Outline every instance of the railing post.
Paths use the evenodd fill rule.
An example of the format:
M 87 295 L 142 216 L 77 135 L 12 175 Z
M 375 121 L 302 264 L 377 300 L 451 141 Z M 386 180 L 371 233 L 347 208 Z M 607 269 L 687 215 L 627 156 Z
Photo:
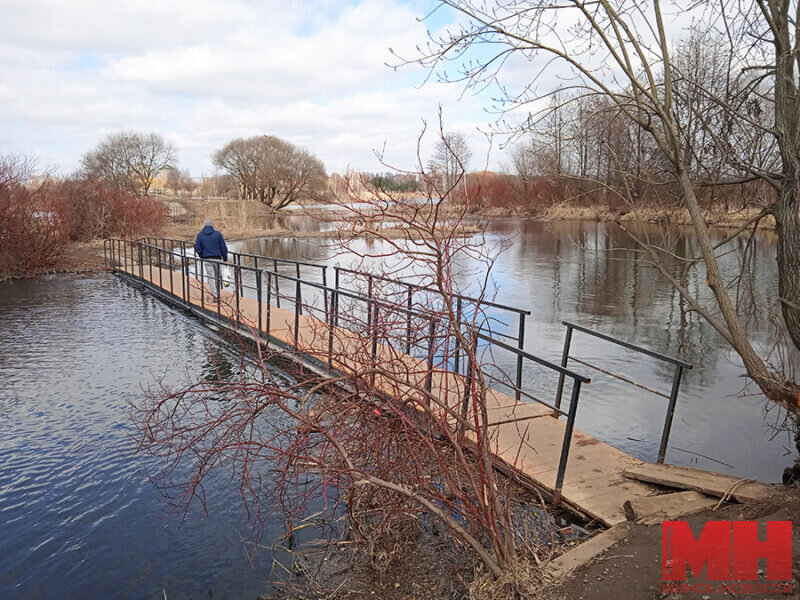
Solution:
M 666 453 L 677 401 L 678 394 L 682 376 L 683 369 L 683 365 L 676 365 L 668 407 L 657 460 L 658 463 L 664 463 Z
M 185 303 L 190 304 L 187 292 L 188 279 L 187 260 L 184 252 L 181 256 L 180 267 L 182 290 L 182 297 Z
M 560 503 L 562 490 L 571 443 L 571 441 L 578 404 L 581 385 L 581 381 L 577 379 L 573 379 L 573 385 L 572 392 L 562 447 L 554 490 L 552 503 L 555 507 Z
M 200 277 L 199 279 L 200 283 L 201 299 L 201 308 L 205 309 L 204 299 L 205 293 L 204 295 L 205 289 L 204 280 L 205 268 L 203 259 L 195 260 L 195 265 L 197 269 L 199 263 L 199 273 Z
M 152 256 L 152 246 L 148 244 L 147 247 L 148 260 L 149 272 L 149 283 L 154 285 L 153 275 Z
M 563 348 L 561 364 L 562 368 L 566 368 L 567 367 L 573 328 L 567 324 L 567 328 L 564 346 Z M 560 409 L 565 377 L 564 373 L 560 373 L 555 401 L 555 407 Z
M 172 252 L 170 250 L 169 255 L 169 268 L 170 290 L 170 295 L 174 295 L 173 287 L 174 259 Z
M 236 300 L 235 304 L 236 308 L 236 317 L 237 327 L 241 327 L 240 306 L 240 296 L 242 276 L 241 268 L 241 264 L 237 265 L 239 266 L 234 266 L 234 274 L 235 296 Z M 241 259 L 239 262 L 241 263 Z
M 454 330 L 455 332 L 455 346 L 454 350 L 455 354 L 454 361 L 454 370 L 456 375 L 459 375 L 460 365 L 460 342 L 457 333 L 460 332 L 460 327 L 462 316 L 462 300 L 461 296 L 457 296 L 456 321 Z
M 164 289 L 163 282 L 163 273 L 161 253 L 163 251 L 159 248 L 156 249 L 157 262 L 159 274 L 159 288 L 163 290 Z
M 271 337 L 270 331 L 271 307 L 271 284 L 272 274 L 267 270 L 267 285 L 266 306 L 267 310 L 265 327 L 267 336 L 267 340 L 269 341 Z
M 274 271 L 276 275 L 275 280 L 276 293 L 275 291 L 276 298 L 276 302 L 277 308 L 280 308 L 280 299 L 279 282 L 279 278 L 277 275 L 278 270 L 278 266 L 277 259 L 273 260 Z
M 523 358 L 521 352 L 517 357 L 516 386 L 516 400 L 520 402 L 521 396 L 523 369 Z M 524 348 L 525 324 L 525 314 L 521 312 L 519 316 L 518 343 L 518 348 L 523 351 Z
M 141 243 L 137 242 L 138 257 L 139 267 L 139 275 L 141 280 L 144 280 L 143 259 L 143 251 Z
M 222 284 L 221 280 L 222 276 L 221 264 L 217 261 L 212 261 L 212 269 L 214 269 L 215 279 L 217 307 L 217 313 L 221 318 L 221 294 Z
M 301 297 L 301 285 L 299 279 L 296 282 L 295 309 L 295 319 L 294 344 L 295 350 L 298 350 L 299 324 L 300 307 Z
M 433 369 L 434 363 L 434 355 L 435 351 L 434 340 L 436 325 L 435 320 L 432 318 L 429 329 L 429 343 L 427 365 L 427 373 L 425 387 L 429 394 L 432 390 Z M 425 402 L 430 405 L 430 400 L 428 397 Z
M 324 307 L 325 315 L 326 323 L 329 319 L 329 308 L 328 295 L 323 292 Z M 327 288 L 327 275 L 326 277 L 327 269 L 327 265 L 322 265 L 322 280 L 323 288 Z
M 335 313 L 334 324 L 338 328 L 338 292 L 340 284 L 340 270 L 338 265 L 334 267 L 335 275 L 335 289 L 337 292 L 337 304 Z
M 104 242 L 104 266 L 113 268 L 113 265 L 109 265 L 109 247 L 113 246 L 113 241 L 106 239 Z
M 124 242 L 121 242 L 122 246 L 122 249 L 124 253 L 124 266 L 123 271 L 127 273 L 128 273 L 128 251 L 127 253 L 128 244 Z
M 338 297 L 337 290 L 331 290 L 331 296 L 330 305 L 331 309 L 328 316 L 329 329 L 328 344 L 328 368 L 332 370 L 332 358 L 333 348 L 334 330 L 335 324 L 334 326 L 335 317 L 337 312 L 336 307 L 338 303 L 337 295 Z
M 263 331 L 262 326 L 262 317 L 263 313 L 262 302 L 262 280 L 263 274 L 260 270 L 256 270 L 255 274 L 256 276 L 256 289 L 257 301 L 258 305 L 257 312 L 258 325 L 257 326 L 259 332 Z
M 191 269 L 190 262 L 187 258 L 186 261 L 185 279 L 186 283 L 186 288 L 187 302 L 191 305 L 192 301 L 191 297 L 192 289 L 192 279 L 195 281 L 199 281 L 198 277 L 192 278 L 191 276 Z M 195 274 L 196 270 L 197 259 L 193 259 L 195 267 Z
M 185 269 L 185 271 L 187 278 L 190 276 L 190 270 L 186 244 L 185 242 L 181 242 L 182 258 Z
M 242 258 L 240 254 L 239 256 L 239 262 L 240 270 L 239 268 L 240 273 L 239 282 L 240 297 L 244 297 L 243 273 L 243 272 L 241 268 Z

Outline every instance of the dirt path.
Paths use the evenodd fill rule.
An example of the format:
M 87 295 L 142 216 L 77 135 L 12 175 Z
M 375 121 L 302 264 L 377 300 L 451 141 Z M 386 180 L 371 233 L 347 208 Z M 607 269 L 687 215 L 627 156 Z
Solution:
M 616 600 L 620 599 L 645 600 L 668 598 L 693 598 L 698 600 L 751 599 L 800 598 L 800 523 L 793 523 L 793 590 L 791 594 L 768 593 L 744 593 L 742 587 L 734 587 L 732 593 L 721 590 L 719 582 L 707 582 L 715 588 L 713 592 L 703 586 L 697 586 L 698 591 L 687 593 L 673 593 L 662 589 L 661 568 L 662 537 L 660 525 L 650 526 L 634 525 L 628 536 L 588 564 L 578 569 L 565 581 L 545 591 L 541 596 L 542 600 Z M 760 524 L 769 521 L 796 521 L 800 516 L 800 493 L 795 489 L 759 505 L 732 504 L 685 518 L 696 535 L 707 521 L 757 520 Z M 707 583 L 705 578 L 696 578 L 690 573 L 687 584 Z M 762 573 L 761 583 L 767 582 Z M 764 560 L 759 565 L 763 572 Z

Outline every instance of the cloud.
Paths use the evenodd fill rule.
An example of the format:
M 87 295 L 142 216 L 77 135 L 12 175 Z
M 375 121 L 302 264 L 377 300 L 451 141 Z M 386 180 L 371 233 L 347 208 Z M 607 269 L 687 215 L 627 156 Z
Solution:
M 368 170 L 382 169 L 372 150 L 386 149 L 386 158 L 401 168 L 413 167 L 417 152 L 417 137 L 425 119 L 431 128 L 438 128 L 437 111 L 442 104 L 447 126 L 467 133 L 480 157 L 487 145 L 475 126 L 488 121 L 481 99 L 462 95 L 459 87 L 431 83 L 419 88 L 425 72 L 413 67 L 395 70 L 385 65 L 392 59 L 389 46 L 410 52 L 426 39 L 426 24 L 418 22 L 426 6 L 392 0 L 363 0 L 354 4 L 324 0 L 302 3 L 199 0 L 190 4 L 169 0 L 153 5 L 131 0 L 110 3 L 97 0 L 78 0 L 68 3 L 31 0 L 5 7 L 0 34 L 0 152 L 21 152 L 40 156 L 40 162 L 68 172 L 77 166 L 81 156 L 107 133 L 124 129 L 155 130 L 176 143 L 182 165 L 196 175 L 212 172 L 211 154 L 232 138 L 267 133 L 287 139 L 316 153 L 331 171 L 352 167 Z M 422 146 L 423 154 L 431 152 L 435 136 L 428 136 Z

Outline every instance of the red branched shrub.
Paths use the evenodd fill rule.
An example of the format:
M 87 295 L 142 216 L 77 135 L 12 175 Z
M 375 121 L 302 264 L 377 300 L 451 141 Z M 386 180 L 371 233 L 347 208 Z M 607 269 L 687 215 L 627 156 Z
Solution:
M 109 186 L 95 179 L 79 179 L 57 180 L 47 176 L 35 177 L 33 162 L 25 157 L 0 155 L 0 240 L 3 250 L 0 254 L 0 279 L 58 268 L 64 256 L 64 249 L 69 241 L 83 241 L 112 236 L 133 237 L 145 234 L 158 234 L 168 220 L 168 211 L 164 203 Z
M 68 224 L 64 218 L 62 201 L 53 182 L 31 184 L 29 164 L 25 159 L 14 157 L 0 157 L 0 240 L 3 250 L 0 254 L 0 279 L 16 275 L 49 269 L 57 265 L 68 240 Z
M 566 198 L 568 194 L 564 184 L 544 178 L 538 178 L 524 183 L 514 176 L 499 173 L 485 172 L 468 174 L 467 179 L 466 192 L 469 206 L 473 208 L 492 209 L 516 209 L 528 212 L 535 212 Z M 463 201 L 463 191 L 457 189 L 457 194 Z
M 95 179 L 66 180 L 59 184 L 61 193 L 64 199 L 70 225 L 70 239 L 83 241 L 112 236 L 134 237 L 145 233 L 156 234 L 161 230 L 168 220 L 168 212 L 166 206 L 160 202 L 147 197 L 142 197 L 132 192 L 109 186 Z

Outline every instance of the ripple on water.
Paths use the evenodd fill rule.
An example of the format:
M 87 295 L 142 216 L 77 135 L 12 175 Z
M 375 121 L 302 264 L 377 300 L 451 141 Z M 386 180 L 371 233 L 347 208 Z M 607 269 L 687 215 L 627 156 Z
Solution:
M 145 480 L 145 472 L 156 465 L 154 459 L 136 456 L 128 402 L 139 400 L 159 377 L 172 384 L 183 381 L 186 371 L 197 375 L 212 341 L 200 325 L 110 276 L 58 277 L 0 284 L 0 421 L 3 430 L 0 446 L 0 598 L 160 598 L 164 588 L 170 598 L 255 596 L 268 590 L 268 553 L 258 555 L 254 571 L 241 540 L 250 529 L 232 491 L 217 491 L 209 495 L 210 520 L 192 508 L 180 528 L 180 515 L 169 510 L 160 492 Z

